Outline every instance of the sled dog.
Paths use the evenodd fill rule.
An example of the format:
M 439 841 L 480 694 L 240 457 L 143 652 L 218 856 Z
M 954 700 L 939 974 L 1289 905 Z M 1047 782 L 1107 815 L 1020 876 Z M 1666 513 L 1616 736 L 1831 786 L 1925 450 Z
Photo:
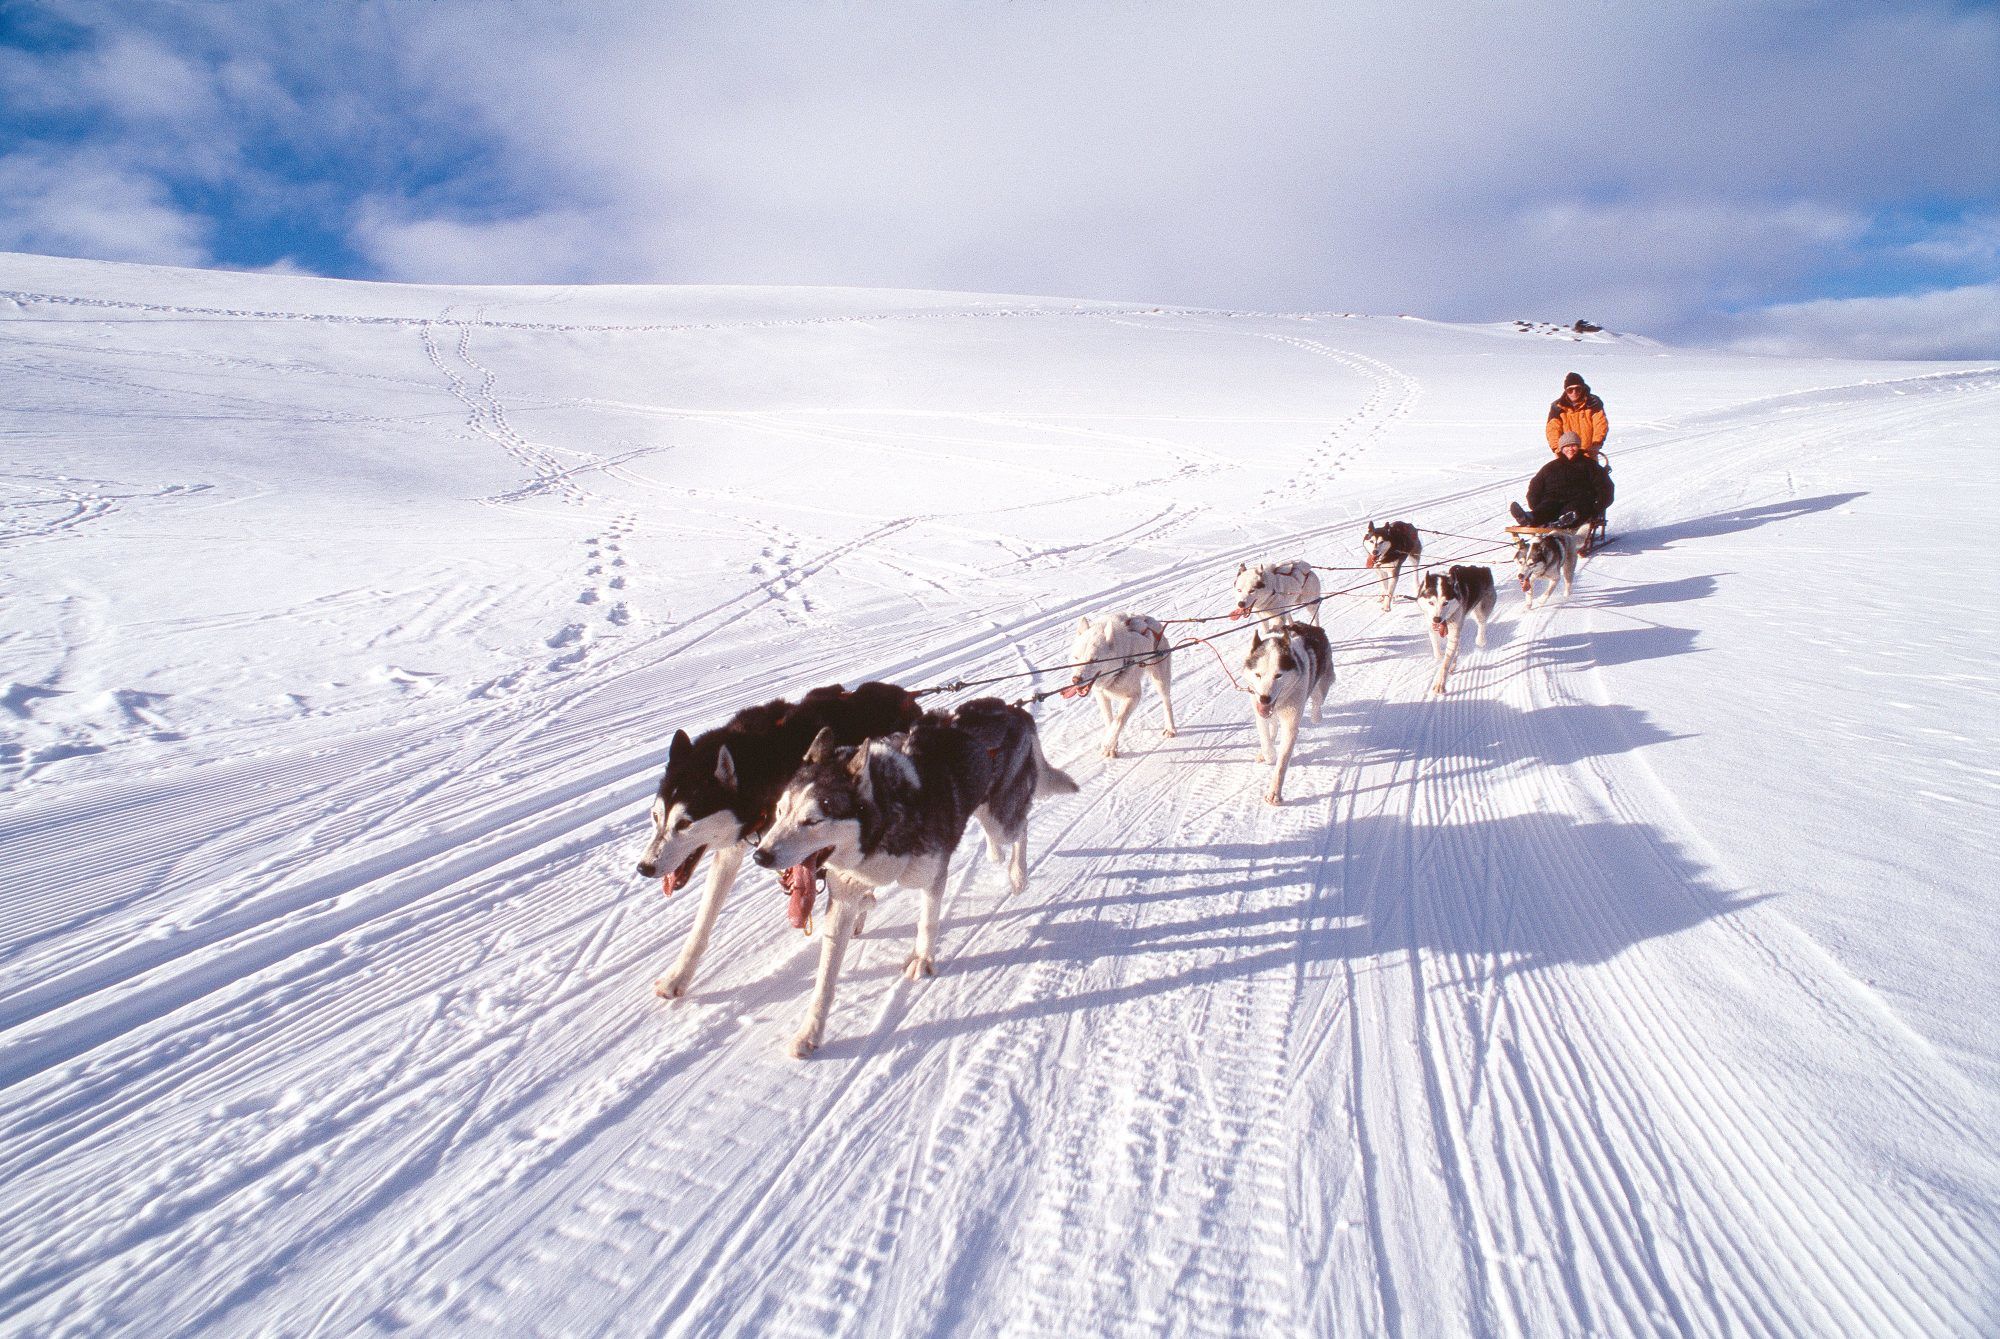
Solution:
M 1026 885 L 1026 832 L 1030 804 L 1039 795 L 1074 793 L 1076 782 L 1046 762 L 1031 715 L 996 698 L 969 700 L 951 713 L 927 713 L 905 732 L 845 746 L 829 731 L 820 732 L 778 800 L 774 817 L 753 858 L 764 867 L 783 870 L 795 924 L 808 916 L 823 871 L 832 904 L 808 1016 L 792 1043 L 792 1054 L 803 1057 L 820 1045 L 846 946 L 875 889 L 894 883 L 921 891 L 916 944 L 903 969 L 911 980 L 934 974 L 939 920 L 949 863 L 970 818 L 979 819 L 992 859 L 1007 861 L 1010 886 L 1017 893 Z
M 1517 539 L 1514 557 L 1519 571 L 1520 586 L 1526 597 L 1526 608 L 1536 608 L 1535 586 L 1538 581 L 1547 583 L 1542 595 L 1543 604 L 1553 596 L 1559 578 L 1566 598 L 1572 589 L 1580 542 L 1577 532 L 1568 530 L 1553 530 L 1537 536 L 1519 535 Z
M 1119 613 L 1079 619 L 1069 651 L 1069 662 L 1075 666 L 1071 686 L 1063 690 L 1063 697 L 1094 695 L 1104 719 L 1106 731 L 1101 750 L 1106 758 L 1116 758 L 1123 728 L 1138 703 L 1146 678 L 1153 682 L 1161 699 L 1166 722 L 1163 734 L 1170 738 L 1176 733 L 1170 692 L 1172 656 L 1163 623 L 1149 616 Z
M 1254 635 L 1245 660 L 1245 689 L 1251 693 L 1259 737 L 1259 763 L 1275 764 L 1266 802 L 1274 805 L 1282 803 L 1282 786 L 1295 746 L 1303 710 L 1310 704 L 1315 725 L 1320 721 L 1324 699 L 1335 678 L 1328 638 L 1319 626 L 1286 621 L 1270 631 L 1259 629 Z M 1277 731 L 1277 749 L 1273 757 L 1273 724 Z
M 1240 564 L 1234 584 L 1239 601 L 1229 617 L 1236 620 L 1248 615 L 1260 615 L 1267 629 L 1285 621 L 1310 617 L 1315 625 L 1321 623 L 1319 605 L 1321 586 L 1318 576 L 1307 562 L 1296 559 L 1281 563 Z
M 1418 599 L 1430 613 L 1430 639 L 1438 667 L 1431 691 L 1444 694 L 1448 676 L 1457 659 L 1464 621 L 1469 615 L 1477 624 L 1476 645 L 1485 647 L 1486 626 L 1496 604 L 1495 583 L 1490 567 L 1453 565 L 1445 573 L 1431 572 L 1419 582 Z
M 768 825 L 779 795 L 816 736 L 824 730 L 838 743 L 849 744 L 909 727 L 921 714 L 914 698 L 898 685 L 868 681 L 850 692 L 837 684 L 811 690 L 797 705 L 780 699 L 743 710 L 724 725 L 692 739 L 678 730 L 671 741 L 666 769 L 651 807 L 652 835 L 636 868 L 643 878 L 660 878 L 666 895 L 689 883 L 703 854 L 712 852 L 708 885 L 688 939 L 674 968 L 654 984 L 658 995 L 674 999 L 686 993 L 709 942 L 717 916 L 756 834 Z
M 1362 543 L 1367 567 L 1378 570 L 1381 589 L 1381 606 L 1384 611 L 1391 609 L 1396 585 L 1405 562 L 1416 562 L 1421 559 L 1422 549 L 1420 534 L 1415 526 L 1405 521 L 1394 521 L 1382 527 L 1370 522 Z

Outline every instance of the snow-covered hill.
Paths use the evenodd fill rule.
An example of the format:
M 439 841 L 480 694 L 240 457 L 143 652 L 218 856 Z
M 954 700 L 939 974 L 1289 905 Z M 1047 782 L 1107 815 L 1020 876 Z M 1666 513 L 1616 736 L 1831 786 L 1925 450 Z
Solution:
M 961 294 L 749 289 L 432 289 L 1 256 L 0 277 L 0 1328 L 10 1333 L 1699 1334 L 1991 1334 L 2000 1268 L 2000 1041 L 1994 1033 L 1998 588 L 1979 552 L 1995 507 L 2000 367 L 1757 360 L 1524 325 L 1187 310 Z M 1079 612 L 1221 613 L 1237 563 L 1270 556 L 1352 567 L 1366 521 L 1404 517 L 1432 530 L 1430 556 L 1492 561 L 1506 502 L 1543 459 L 1541 412 L 1572 368 L 1607 398 L 1620 504 L 1572 599 L 1527 614 L 1507 582 L 1492 642 L 1435 701 L 1419 617 L 1344 595 L 1326 609 L 1340 676 L 1324 726 L 1308 730 L 1280 809 L 1263 806 L 1248 710 L 1215 656 L 1181 653 L 1176 739 L 1143 707 L 1122 760 L 1099 759 L 1088 703 L 1038 707 L 1048 751 L 1085 785 L 1038 810 L 1027 894 L 966 853 L 932 982 L 900 978 L 914 908 L 891 897 L 856 946 L 823 1052 L 787 1059 L 817 947 L 788 927 L 769 876 L 745 878 L 690 999 L 653 997 L 695 908 L 632 873 L 665 740 L 774 695 L 879 676 L 918 686 L 1058 664 Z

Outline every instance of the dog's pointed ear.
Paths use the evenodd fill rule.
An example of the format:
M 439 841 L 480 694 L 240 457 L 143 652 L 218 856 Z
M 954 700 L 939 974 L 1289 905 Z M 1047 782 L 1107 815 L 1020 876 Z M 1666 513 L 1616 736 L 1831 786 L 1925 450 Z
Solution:
M 863 804 L 872 806 L 874 802 L 873 791 L 873 774 L 872 757 L 874 746 L 871 741 L 856 749 L 850 765 L 853 770 L 858 794 Z
M 668 763 L 670 767 L 682 758 L 691 750 L 692 742 L 685 730 L 677 730 L 670 743 Z
M 732 790 L 737 788 L 737 774 L 732 755 L 726 744 L 718 749 L 715 778 L 720 784 Z
M 1238 575 L 1239 575 L 1248 570 L 1248 566 L 1247 563 L 1239 563 Z
M 805 761 L 811 763 L 821 763 L 828 760 L 837 746 L 837 742 L 831 727 L 823 726 L 814 737 L 805 755 Z
M 1080 634 L 1089 630 L 1091 626 L 1091 620 L 1086 616 L 1080 616 L 1077 623 L 1076 632 Z

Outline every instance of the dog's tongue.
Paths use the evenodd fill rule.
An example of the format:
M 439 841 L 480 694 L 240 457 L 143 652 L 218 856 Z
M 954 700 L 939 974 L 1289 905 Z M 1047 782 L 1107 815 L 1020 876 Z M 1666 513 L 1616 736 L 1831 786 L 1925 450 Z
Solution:
M 1371 569 L 1377 565 L 1377 556 L 1371 553 L 1366 557 L 1365 567 Z
M 1525 592 L 1531 591 L 1531 582 L 1528 577 L 1523 576 L 1519 579 L 1521 589 Z
M 794 928 L 805 930 L 808 926 L 816 892 L 816 871 L 813 863 L 809 862 L 789 867 L 779 877 L 788 895 L 787 911 L 789 922 Z
M 1064 698 L 1069 699 L 1086 695 L 1090 692 L 1091 687 L 1090 683 L 1073 683 L 1072 685 L 1061 690 L 1060 696 Z
M 1245 609 L 1240 606 L 1230 612 L 1229 617 L 1232 621 L 1241 619 L 1245 614 Z
M 679 885 L 678 871 L 671 871 L 662 876 L 661 882 L 664 895 L 671 896 L 676 890 Z
M 1447 624 L 1441 619 L 1432 619 L 1432 626 L 1434 631 L 1440 635 L 1445 635 L 1447 632 Z

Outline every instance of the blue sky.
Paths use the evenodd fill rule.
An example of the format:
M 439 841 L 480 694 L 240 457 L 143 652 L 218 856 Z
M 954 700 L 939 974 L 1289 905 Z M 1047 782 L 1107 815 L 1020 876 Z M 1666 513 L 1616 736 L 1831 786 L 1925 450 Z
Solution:
M 1408 312 L 1446 320 L 1588 319 L 1672 340 L 1766 351 L 1920 357 L 2000 358 L 2000 9 L 1991 4 L 1738 1 L 1405 4 L 1163 0 L 877 0 L 873 3 L 548 3 L 501 0 L 331 0 L 278 4 L 0 2 L 0 250 L 409 281 L 785 283 L 944 288 L 1279 309 Z

